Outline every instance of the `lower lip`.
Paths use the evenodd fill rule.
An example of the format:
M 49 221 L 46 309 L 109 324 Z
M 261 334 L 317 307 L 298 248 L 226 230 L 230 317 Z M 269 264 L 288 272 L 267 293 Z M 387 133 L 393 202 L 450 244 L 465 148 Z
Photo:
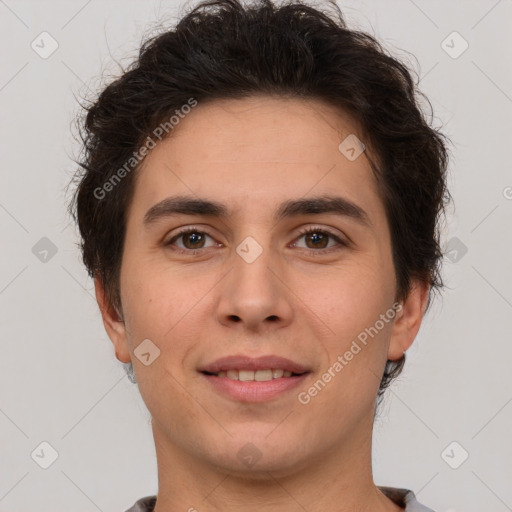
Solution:
M 299 386 L 307 377 L 307 373 L 301 375 L 281 378 L 268 381 L 242 381 L 230 379 L 226 377 L 219 377 L 202 373 L 201 375 L 208 380 L 215 390 L 236 400 L 242 402 L 263 402 L 274 398 Z

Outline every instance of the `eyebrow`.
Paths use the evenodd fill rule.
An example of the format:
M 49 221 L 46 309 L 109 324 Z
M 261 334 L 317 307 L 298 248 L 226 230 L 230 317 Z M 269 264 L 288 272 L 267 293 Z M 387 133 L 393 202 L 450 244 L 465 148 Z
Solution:
M 371 229 L 372 224 L 368 215 L 362 208 L 346 198 L 328 195 L 318 197 L 302 198 L 283 202 L 274 212 L 274 221 L 278 222 L 284 219 L 303 215 L 332 214 L 350 218 Z M 143 225 L 147 227 L 160 219 L 182 214 L 187 215 L 214 217 L 225 219 L 232 215 L 225 205 L 215 201 L 187 196 L 172 196 L 161 201 L 150 208 L 146 213 L 143 220 Z

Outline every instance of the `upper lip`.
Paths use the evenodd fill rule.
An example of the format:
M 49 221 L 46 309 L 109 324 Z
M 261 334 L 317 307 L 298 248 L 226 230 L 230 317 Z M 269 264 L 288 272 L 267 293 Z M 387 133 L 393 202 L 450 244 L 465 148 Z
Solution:
M 200 368 L 200 372 L 217 373 L 221 371 L 234 370 L 251 370 L 253 371 L 269 369 L 280 369 L 300 374 L 309 372 L 309 369 L 303 365 L 280 356 L 270 355 L 254 358 L 242 355 L 235 355 L 221 358 Z

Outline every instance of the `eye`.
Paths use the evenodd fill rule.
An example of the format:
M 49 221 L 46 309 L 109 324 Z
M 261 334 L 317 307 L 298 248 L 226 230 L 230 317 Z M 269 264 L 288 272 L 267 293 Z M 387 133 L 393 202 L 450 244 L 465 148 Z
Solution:
M 310 253 L 321 254 L 329 253 L 333 250 L 339 250 L 339 247 L 347 247 L 350 245 L 337 235 L 324 228 L 314 227 L 302 230 L 296 240 L 303 238 L 306 240 L 306 246 L 302 247 L 295 241 L 292 246 L 304 249 Z M 215 242 L 209 247 L 221 246 L 223 244 L 216 243 L 211 236 L 197 228 L 191 227 L 182 230 L 175 235 L 168 241 L 163 244 L 166 246 L 172 246 L 175 251 L 192 255 L 198 254 L 203 250 L 209 248 L 205 245 L 207 237 Z
M 323 228 L 312 227 L 301 231 L 297 240 L 304 238 L 306 241 L 306 249 L 311 252 L 329 252 L 338 245 L 339 246 L 348 247 L 348 243 L 335 234 Z M 337 242 L 333 245 L 329 245 L 329 241 Z M 297 242 L 292 245 L 298 247 Z
M 170 246 L 181 239 L 183 246 L 177 246 L 177 250 L 180 252 L 186 252 L 191 254 L 195 254 L 200 250 L 206 248 L 204 244 L 207 237 L 213 239 L 211 236 L 200 230 L 192 227 L 183 230 L 178 233 L 163 245 Z

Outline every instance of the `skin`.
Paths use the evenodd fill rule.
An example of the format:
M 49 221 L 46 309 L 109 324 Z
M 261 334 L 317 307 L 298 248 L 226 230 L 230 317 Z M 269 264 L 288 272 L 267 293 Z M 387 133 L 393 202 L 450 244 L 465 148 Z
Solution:
M 318 101 L 255 96 L 249 99 L 217 101 L 196 106 L 171 133 L 148 154 L 139 172 L 128 216 L 120 279 L 122 311 L 118 313 L 106 303 L 101 281 L 95 280 L 96 293 L 105 327 L 120 362 L 133 362 L 139 389 L 151 415 L 157 456 L 159 485 L 155 511 L 183 510 L 214 511 L 397 511 L 403 509 L 381 493 L 373 482 L 371 463 L 371 439 L 377 390 L 387 359 L 398 360 L 414 341 L 424 313 L 429 285 L 416 281 L 397 315 L 305 406 L 296 399 L 299 392 L 306 390 L 349 348 L 352 341 L 395 303 L 396 287 L 389 228 L 377 185 L 365 154 L 350 162 L 337 148 L 346 135 L 361 133 L 353 119 Z M 264 403 L 243 403 L 218 394 L 197 370 L 199 366 L 232 354 L 261 355 L 276 354 L 310 366 L 312 372 L 301 387 Z M 274 222 L 273 211 L 283 201 L 327 194 L 342 195 L 364 209 L 372 224 L 368 228 L 352 218 L 330 214 L 310 214 Z M 161 219 L 147 229 L 142 225 L 146 211 L 161 200 L 180 193 L 222 202 L 233 212 L 225 219 L 204 216 L 180 215 Z M 309 235 L 299 235 L 302 228 L 327 229 L 351 243 L 345 248 L 332 239 L 318 249 Z M 249 235 L 264 249 L 261 255 L 250 265 L 236 253 L 236 247 Z M 145 367 L 133 353 L 143 339 L 149 339 L 162 351 L 152 364 Z M 256 446 L 262 456 L 251 468 L 243 464 L 236 455 L 247 442 Z M 164 245 L 182 228 L 189 225 L 208 235 L 202 244 L 184 235 L 171 246 Z M 179 253 L 197 247 L 201 252 L 195 255 Z

